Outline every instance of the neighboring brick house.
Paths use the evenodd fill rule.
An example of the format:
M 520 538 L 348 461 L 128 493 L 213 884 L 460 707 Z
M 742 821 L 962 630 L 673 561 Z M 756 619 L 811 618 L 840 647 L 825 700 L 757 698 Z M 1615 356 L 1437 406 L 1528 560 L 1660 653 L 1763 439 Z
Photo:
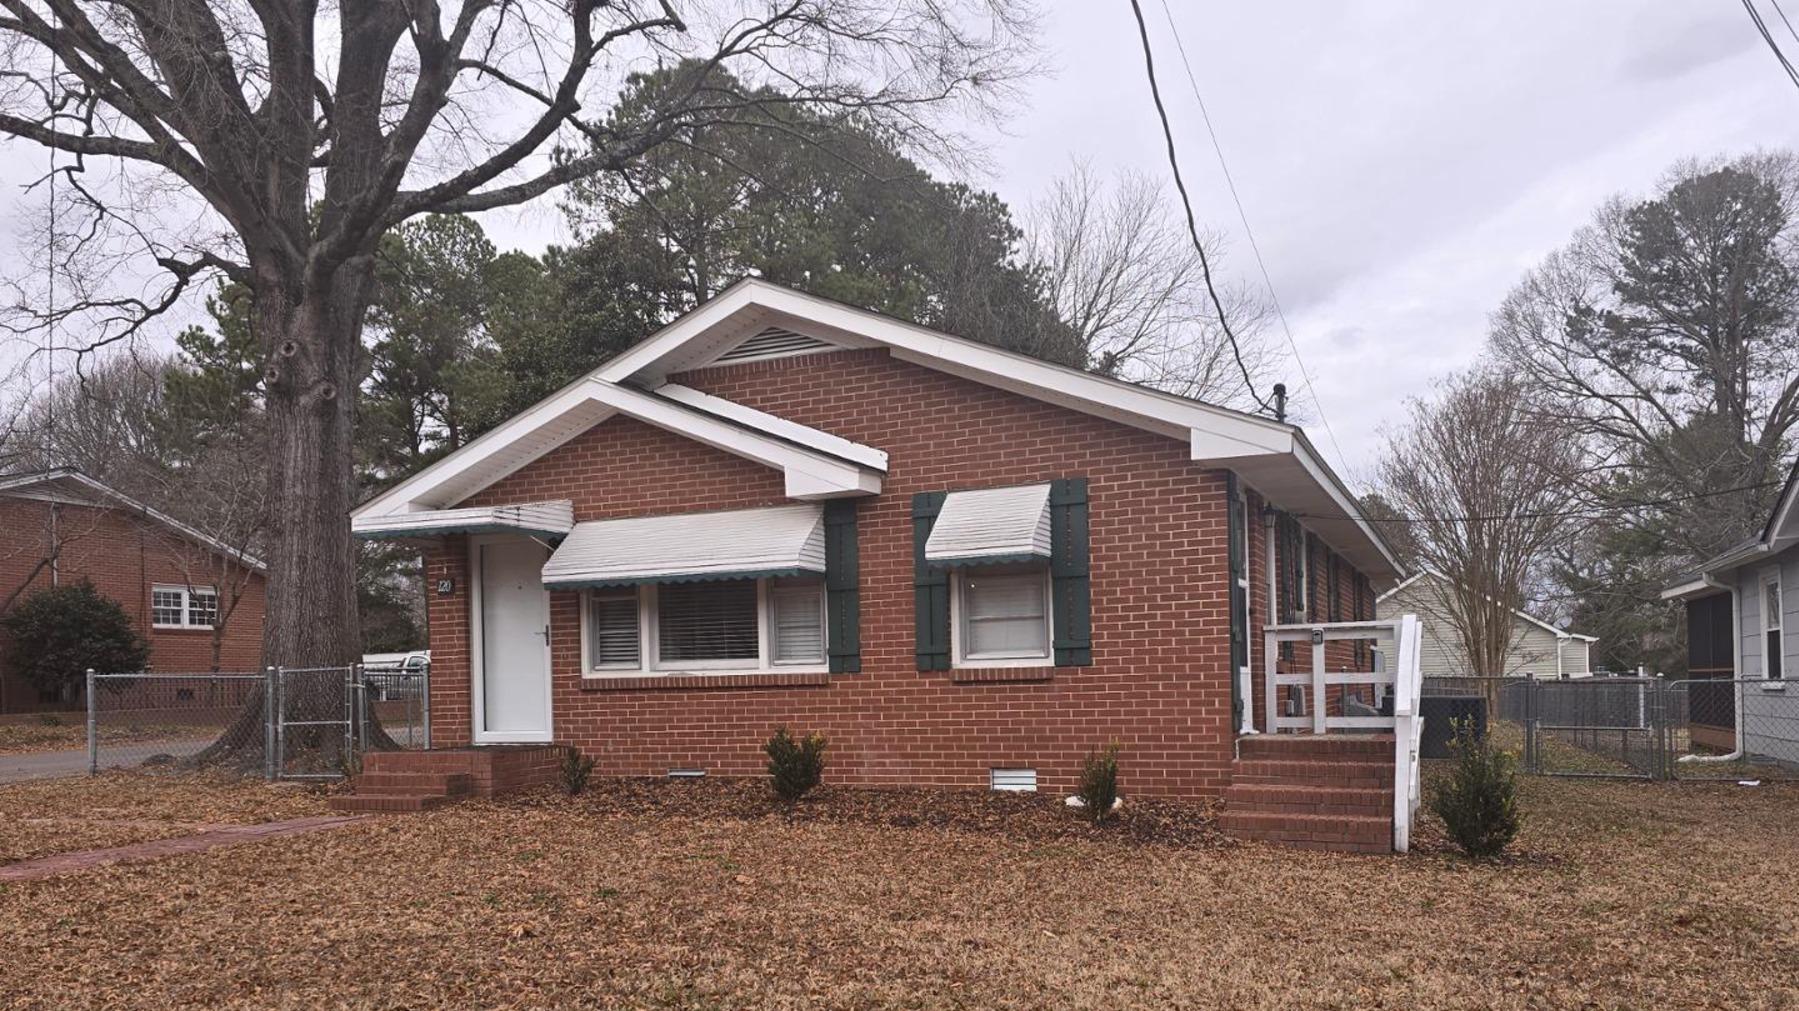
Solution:
M 264 615 L 264 567 L 260 561 L 76 471 L 65 469 L 0 478 L 0 613 L 38 589 L 85 580 L 122 605 L 149 643 L 152 669 L 167 671 L 213 670 L 216 638 L 219 670 L 253 670 L 259 667 Z M 6 670 L 0 670 L 0 714 L 61 709 L 80 704 L 79 693 L 46 693 Z
M 1217 797 L 1230 785 L 1239 729 L 1262 720 L 1262 634 L 1274 598 L 1289 621 L 1372 620 L 1376 592 L 1402 575 L 1388 551 L 1299 428 L 1026 358 L 752 279 L 740 283 L 594 372 L 357 509 L 352 524 L 360 536 L 412 538 L 423 546 L 429 607 L 434 741 L 439 745 L 552 742 L 579 746 L 609 775 L 760 774 L 763 743 L 777 724 L 829 736 L 832 783 L 1071 790 L 1086 752 L 1117 740 L 1125 789 L 1150 796 Z M 1346 642 L 1330 650 L 1334 671 L 1368 663 L 1366 649 Z

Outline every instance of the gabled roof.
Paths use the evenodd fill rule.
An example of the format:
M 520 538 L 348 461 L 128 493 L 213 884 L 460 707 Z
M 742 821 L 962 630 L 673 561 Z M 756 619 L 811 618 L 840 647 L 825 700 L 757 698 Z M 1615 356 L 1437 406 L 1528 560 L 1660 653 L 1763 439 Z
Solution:
M 352 514 L 356 520 L 452 506 L 608 418 L 621 414 L 676 433 L 721 450 L 784 471 L 788 496 L 808 500 L 879 492 L 886 456 L 834 447 L 836 443 L 866 451 L 864 447 L 788 422 L 765 431 L 747 417 L 730 417 L 667 397 L 589 377 L 581 379 L 358 507 Z
M 1556 627 L 1521 610 L 1513 610 L 1512 613 L 1518 618 L 1532 625 L 1554 634 L 1557 638 L 1579 640 L 1591 643 L 1598 641 L 1597 637 L 1583 634 L 1575 633 Z M 1441 572 L 1427 567 L 1409 577 L 1377 597 L 1377 603 L 1397 594 L 1427 577 L 1445 583 L 1450 582 Z
M 266 564 L 259 559 L 228 545 L 73 468 L 59 468 L 34 473 L 0 476 L 0 497 L 28 497 L 36 489 L 46 496 L 60 492 L 69 498 L 131 511 L 171 529 L 187 539 L 239 562 L 254 570 L 266 573 Z
M 1702 562 L 1696 570 L 1684 573 L 1663 589 L 1661 596 L 1663 600 L 1689 599 L 1724 592 L 1726 588 L 1717 582 L 1718 576 L 1799 543 L 1799 459 L 1796 459 L 1776 503 L 1760 533 Z
M 1181 441 L 1197 464 L 1231 469 L 1275 506 L 1313 520 L 1317 535 L 1375 580 L 1397 579 L 1403 570 L 1348 491 L 1298 427 L 1043 361 L 942 333 L 873 312 L 752 278 L 737 283 L 563 390 L 359 508 L 355 515 L 445 507 L 490 484 L 613 413 L 624 413 L 786 470 L 790 496 L 805 499 L 878 492 L 885 453 L 670 382 L 672 376 L 710 364 L 749 338 L 777 329 L 841 348 L 885 348 L 894 358 Z

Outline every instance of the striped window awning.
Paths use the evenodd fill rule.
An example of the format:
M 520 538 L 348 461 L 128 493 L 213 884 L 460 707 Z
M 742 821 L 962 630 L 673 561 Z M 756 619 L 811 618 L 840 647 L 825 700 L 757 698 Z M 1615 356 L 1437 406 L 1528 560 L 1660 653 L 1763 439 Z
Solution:
M 544 586 L 551 589 L 574 589 L 638 584 L 822 574 L 825 570 L 825 527 L 822 507 L 812 503 L 754 509 L 580 522 L 547 561 L 543 570 Z
M 360 516 L 352 518 L 352 534 L 367 539 L 396 539 L 440 536 L 454 534 L 517 533 L 555 538 L 565 536 L 574 526 L 572 502 L 565 500 L 515 505 L 437 509 L 372 516 Z
M 927 540 L 925 553 L 927 562 L 944 567 L 1044 560 L 1051 556 L 1050 484 L 952 492 L 946 497 Z

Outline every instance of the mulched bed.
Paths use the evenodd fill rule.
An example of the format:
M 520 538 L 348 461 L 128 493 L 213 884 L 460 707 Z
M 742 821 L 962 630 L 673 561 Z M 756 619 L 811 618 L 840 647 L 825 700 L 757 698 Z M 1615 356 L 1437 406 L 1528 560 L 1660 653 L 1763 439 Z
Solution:
M 552 788 L 499 800 L 503 804 L 566 810 L 592 816 L 782 821 L 793 824 L 857 824 L 903 829 L 923 828 L 969 832 L 1034 842 L 1078 840 L 1195 848 L 1235 844 L 1215 828 L 1216 804 L 1204 801 L 1176 801 L 1127 797 L 1121 809 L 1098 826 L 1053 795 L 941 789 L 820 787 L 792 805 L 775 798 L 767 782 L 759 779 L 595 779 L 583 794 L 572 798 Z

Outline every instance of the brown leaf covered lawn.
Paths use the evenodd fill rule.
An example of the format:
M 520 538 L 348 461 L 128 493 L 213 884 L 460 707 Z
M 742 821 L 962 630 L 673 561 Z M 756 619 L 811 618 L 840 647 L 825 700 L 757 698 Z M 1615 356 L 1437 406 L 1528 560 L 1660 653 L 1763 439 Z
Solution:
M 576 801 L 548 795 L 459 807 L 78 876 L 14 884 L 0 892 L 0 1007 L 691 1008 L 1799 1008 L 1799 788 L 1528 780 L 1530 822 L 1516 858 L 1479 865 L 1448 854 L 1431 832 L 1412 857 L 1354 857 L 1221 842 L 1188 806 L 1126 803 L 1136 820 L 1097 833 L 1064 816 L 1051 799 L 829 791 L 788 816 L 761 798 L 759 784 L 604 784 Z M 186 786 L 162 780 L 139 791 L 186 796 Z
M 275 787 L 226 775 L 132 773 L 115 771 L 96 776 L 34 781 L 0 786 L 0 865 L 72 850 L 97 849 L 192 834 L 215 824 L 249 824 L 328 813 L 323 794 L 319 789 L 289 786 Z

